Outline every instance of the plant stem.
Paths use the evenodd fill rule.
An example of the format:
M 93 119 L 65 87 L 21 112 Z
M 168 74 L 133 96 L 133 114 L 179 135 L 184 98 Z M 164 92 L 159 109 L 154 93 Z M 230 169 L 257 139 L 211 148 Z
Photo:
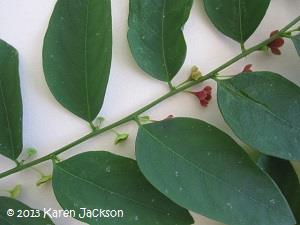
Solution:
M 82 143 L 96 136 L 114 128 L 134 120 L 140 115 L 155 106 L 172 96 L 173 96 L 189 88 L 206 80 L 213 78 L 217 74 L 241 59 L 259 50 L 279 37 L 289 29 L 293 26 L 300 21 L 300 16 L 299 16 L 281 30 L 275 35 L 248 49 L 245 49 L 242 53 L 231 59 L 206 75 L 202 77 L 198 80 L 187 83 L 177 88 L 172 87 L 172 89 L 166 94 L 155 100 L 144 107 L 129 115 L 120 120 L 109 125 L 101 129 L 97 129 L 77 140 L 49 154 L 45 156 L 35 160 L 22 165 L 19 165 L 16 167 L 0 174 L 0 179 L 8 176 L 33 166 L 49 160 L 54 159 L 58 155 L 77 145 Z
M 92 130 L 95 131 L 97 129 L 93 123 L 94 122 L 89 122 L 89 124 Z
M 300 26 L 296 28 L 291 30 L 287 31 L 287 33 L 300 32 Z
M 241 43 L 241 46 L 240 44 L 242 52 L 245 52 L 246 51 L 245 44 L 246 43 Z
M 168 83 L 170 90 L 174 90 L 175 88 L 170 80 L 169 82 L 168 80 Z

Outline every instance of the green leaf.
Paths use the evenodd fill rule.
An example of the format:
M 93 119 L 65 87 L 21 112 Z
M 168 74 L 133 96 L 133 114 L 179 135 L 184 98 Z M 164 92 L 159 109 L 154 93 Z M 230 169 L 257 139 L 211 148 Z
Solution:
M 281 76 L 277 74 L 269 72 L 256 72 L 254 73 L 244 73 L 236 76 L 232 79 L 218 81 L 218 103 L 222 114 L 225 120 L 240 139 L 253 148 L 263 153 L 285 159 L 296 160 L 300 160 L 300 151 L 299 147 L 300 141 L 300 122 L 299 118 L 300 112 L 300 88 L 293 83 Z
M 271 0 L 204 0 L 205 9 L 210 19 L 217 29 L 227 36 L 242 44 L 253 34 L 261 22 L 265 15 Z
M 0 132 L 0 153 L 9 158 L 14 160 L 17 159 L 21 152 L 23 147 L 22 140 L 22 102 L 20 86 L 19 73 L 19 69 L 18 54 L 17 50 L 4 41 L 0 40 Z
M 54 224 L 44 212 L 40 210 L 31 208 L 21 202 L 17 201 L 17 200 L 6 197 L 0 197 L 0 224 L 3 225 L 20 225 L 24 224 L 29 225 L 54 225 Z M 8 216 L 8 214 L 12 215 L 13 216 Z M 23 217 L 18 217 L 18 215 L 22 216 Z
M 55 98 L 66 108 L 73 113 L 85 120 L 91 122 L 96 118 L 102 106 L 104 98 L 110 70 L 112 50 L 112 36 L 111 9 L 110 0 L 58 0 L 54 9 L 44 41 L 43 56 L 43 62 L 45 77 L 48 85 Z
M 297 35 L 296 35 L 291 38 L 293 42 L 299 56 L 300 58 L 300 34 L 299 34 Z
M 146 73 L 159 80 L 169 82 L 173 79 L 183 64 L 186 56 L 186 45 L 182 29 L 189 16 L 190 11 L 193 1 L 189 0 L 173 1 L 175 0 L 156 0 L 152 1 L 144 0 L 130 0 L 130 9 L 128 23 L 129 23 L 128 38 L 129 43 L 132 54 L 138 64 Z
M 296 219 L 298 225 L 300 224 L 300 188 L 299 179 L 292 165 L 289 161 L 267 156 L 261 156 L 258 163 L 273 179 L 277 184 L 286 198 L 293 212 Z
M 226 134 L 214 127 L 202 121 L 188 118 L 177 118 L 140 126 L 136 142 L 136 155 L 139 167 L 147 179 L 159 190 L 176 203 L 195 212 L 202 214 L 208 217 L 230 225 L 264 225 L 268 224 L 277 225 L 294 225 L 293 216 L 285 200 L 277 187 L 267 175 L 262 172 L 243 150 Z
M 76 210 L 78 219 L 89 224 L 114 225 L 131 225 L 135 224 L 152 225 L 156 224 L 169 225 L 177 224 L 182 225 L 192 224 L 193 220 L 188 211 L 176 205 L 169 200 L 155 189 L 144 177 L 139 170 L 135 161 L 130 159 L 115 155 L 108 152 L 88 152 L 73 157 L 61 163 L 54 165 L 53 182 L 53 186 L 56 197 L 63 208 Z M 123 210 L 124 213 L 122 218 L 98 218 L 79 218 L 79 213 L 83 214 L 80 208 L 114 210 Z

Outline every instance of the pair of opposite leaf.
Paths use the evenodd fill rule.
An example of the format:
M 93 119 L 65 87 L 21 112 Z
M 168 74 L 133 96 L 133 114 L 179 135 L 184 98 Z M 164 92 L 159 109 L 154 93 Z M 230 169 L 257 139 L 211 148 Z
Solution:
M 159 80 L 169 82 L 173 79 L 183 64 L 186 56 L 186 45 L 182 29 L 189 16 L 193 1 L 191 0 L 174 1 L 170 0 L 157 0 L 151 1 L 131 0 L 130 5 L 128 39 L 130 48 L 133 55 L 138 64 L 146 73 Z M 223 33 L 243 45 L 246 41 L 254 32 L 262 20 L 269 6 L 270 0 L 204 0 L 205 9 L 209 17 L 215 26 Z

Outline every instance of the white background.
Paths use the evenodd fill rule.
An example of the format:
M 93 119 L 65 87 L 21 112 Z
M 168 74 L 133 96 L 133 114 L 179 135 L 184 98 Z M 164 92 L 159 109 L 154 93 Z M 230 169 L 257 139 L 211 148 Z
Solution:
M 0 0 L 0 37 L 18 49 L 20 56 L 20 71 L 24 110 L 24 148 L 33 147 L 38 148 L 38 158 L 82 136 L 90 131 L 88 125 L 82 120 L 73 115 L 58 104 L 48 89 L 44 78 L 42 66 L 42 47 L 43 39 L 51 13 L 55 4 L 55 0 Z M 113 122 L 168 91 L 167 85 L 148 76 L 137 66 L 130 53 L 126 39 L 128 8 L 128 0 L 112 0 L 113 27 L 114 39 L 112 69 L 104 105 L 100 114 L 106 118 L 106 124 Z M 192 65 L 197 65 L 204 74 L 225 62 L 229 58 L 234 56 L 240 52 L 239 45 L 225 37 L 214 28 L 205 14 L 201 0 L 195 0 L 190 18 L 186 25 L 184 30 L 188 47 L 188 55 L 184 65 L 174 81 L 178 83 L 187 78 Z M 234 136 L 221 117 L 214 97 L 209 107 L 205 108 L 200 107 L 196 98 L 187 94 L 180 94 L 164 102 L 147 113 L 154 119 L 162 119 L 169 115 L 194 117 L 205 120 Z M 257 53 L 244 59 L 227 70 L 222 74 L 235 74 L 241 71 L 245 64 L 252 63 L 255 70 L 269 70 L 280 73 L 296 83 L 300 86 L 300 61 L 291 43 L 287 40 L 281 57 L 263 53 Z M 32 170 L 27 170 L 0 180 L 0 189 L 8 189 L 17 184 L 22 184 L 22 193 L 19 199 L 32 207 L 60 209 L 49 183 L 39 188 L 34 185 L 39 176 Z M 272 0 L 268 13 L 257 31 L 246 45 L 250 46 L 268 37 L 271 31 L 282 27 L 300 14 L 300 0 Z M 134 142 L 137 128 L 134 123 L 118 128 L 117 131 L 130 133 L 130 137 L 127 142 L 119 146 L 113 144 L 114 134 L 109 132 L 76 147 L 60 157 L 65 158 L 87 150 L 109 150 L 117 154 L 125 155 L 134 158 Z M 219 224 L 193 213 L 197 225 L 214 225 Z M 15 165 L 10 160 L 0 157 L 0 171 L 4 171 Z M 58 225 L 69 224 L 76 225 L 81 223 L 75 220 L 61 219 L 53 221 Z M 51 163 L 46 163 L 37 167 L 46 173 L 51 173 Z M 214 82 L 207 82 L 215 87 Z M 201 86 L 194 89 L 199 90 Z

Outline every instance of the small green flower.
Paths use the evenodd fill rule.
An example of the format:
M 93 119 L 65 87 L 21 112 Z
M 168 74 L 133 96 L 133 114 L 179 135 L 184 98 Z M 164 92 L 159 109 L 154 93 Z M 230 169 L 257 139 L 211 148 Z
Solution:
M 152 122 L 150 116 L 141 116 L 137 118 L 140 124 L 144 124 L 151 123 Z
M 47 183 L 47 182 L 52 180 L 52 175 L 44 175 L 37 181 L 36 185 L 39 186 L 41 186 L 43 184 Z
M 194 81 L 198 80 L 202 77 L 202 73 L 200 72 L 198 67 L 197 66 L 193 66 L 191 70 L 190 79 L 190 80 L 194 80 Z
M 26 152 L 27 152 L 27 157 L 29 158 L 35 156 L 37 154 L 37 150 L 34 148 L 28 148 Z
M 117 145 L 127 140 L 129 136 L 129 134 L 125 133 L 120 133 L 122 134 L 117 133 L 117 135 L 115 139 L 114 144 Z
M 21 185 L 19 184 L 17 185 L 12 189 L 8 191 L 10 193 L 10 197 L 14 199 L 15 199 L 20 196 L 21 192 Z
M 105 119 L 104 117 L 97 117 L 94 122 L 94 124 L 95 128 L 100 129 Z

